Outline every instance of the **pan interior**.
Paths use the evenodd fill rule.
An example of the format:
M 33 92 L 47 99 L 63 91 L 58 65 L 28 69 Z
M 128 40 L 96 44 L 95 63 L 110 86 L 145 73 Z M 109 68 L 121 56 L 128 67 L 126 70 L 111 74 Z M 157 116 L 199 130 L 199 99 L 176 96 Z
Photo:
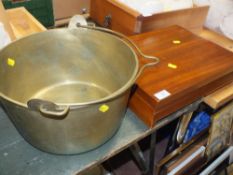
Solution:
M 19 40 L 9 45 L 0 52 L 0 92 L 6 97 L 22 104 L 26 104 L 31 98 L 38 98 L 44 100 L 48 100 L 55 103 L 67 103 L 71 104 L 86 103 L 107 98 L 110 94 L 118 92 L 120 89 L 125 88 L 129 81 L 133 81 L 136 75 L 138 67 L 137 59 L 133 50 L 122 40 L 110 34 L 94 30 L 80 29 L 57 29 L 33 35 Z
M 103 98 L 112 93 L 102 87 L 92 83 L 80 82 L 73 82 L 71 83 L 64 83 L 50 86 L 43 89 L 42 89 L 35 94 L 32 98 L 38 99 L 42 99 L 50 101 L 54 101 L 57 103 L 84 103 L 90 101 L 95 101 L 99 99 Z

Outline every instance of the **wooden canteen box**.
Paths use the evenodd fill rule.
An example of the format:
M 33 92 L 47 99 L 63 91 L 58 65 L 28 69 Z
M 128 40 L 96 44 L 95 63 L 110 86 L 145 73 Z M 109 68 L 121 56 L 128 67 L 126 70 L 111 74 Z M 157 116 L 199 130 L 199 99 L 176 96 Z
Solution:
M 91 0 L 90 15 L 93 20 L 97 22 L 100 26 L 104 26 L 123 33 L 127 35 L 132 35 L 134 34 L 146 32 L 156 28 L 160 28 L 167 27 L 173 25 L 178 25 L 183 27 L 195 33 L 199 32 L 201 30 L 206 18 L 208 12 L 209 6 L 205 6 L 189 8 L 180 10 L 158 13 L 151 16 L 145 17 L 141 14 L 122 3 L 116 0 Z
M 155 30 L 150 32 L 137 35 L 130 37 L 133 42 L 147 55 L 157 56 L 160 60 L 160 63 L 155 66 L 145 69 L 142 74 L 138 79 L 136 88 L 130 99 L 129 106 L 149 127 L 154 126 L 156 122 L 186 106 L 209 95 L 219 89 L 233 82 L 233 53 L 209 41 L 205 40 L 178 26 L 172 26 L 167 28 Z M 140 63 L 144 65 L 147 61 L 142 58 L 139 58 Z

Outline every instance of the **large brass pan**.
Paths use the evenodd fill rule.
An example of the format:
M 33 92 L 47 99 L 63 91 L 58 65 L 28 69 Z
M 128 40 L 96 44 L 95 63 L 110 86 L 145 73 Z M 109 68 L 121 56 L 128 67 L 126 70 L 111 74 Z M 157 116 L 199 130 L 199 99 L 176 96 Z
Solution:
M 62 154 L 73 154 L 83 152 L 95 148 L 109 139 L 117 130 L 124 116 L 131 86 L 132 86 L 139 72 L 139 66 L 137 56 L 128 41 L 118 36 L 101 31 L 88 28 L 79 28 L 75 29 L 59 29 L 48 31 L 30 36 L 19 40 L 4 48 L 0 53 L 0 91 L 1 101 L 9 116 L 19 131 L 29 143 L 42 150 L 53 153 Z

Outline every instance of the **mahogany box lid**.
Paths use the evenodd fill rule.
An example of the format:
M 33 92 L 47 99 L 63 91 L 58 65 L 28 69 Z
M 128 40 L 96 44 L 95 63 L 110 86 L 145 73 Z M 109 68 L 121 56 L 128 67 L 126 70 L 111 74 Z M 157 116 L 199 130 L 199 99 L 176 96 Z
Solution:
M 176 26 L 172 26 L 170 27 L 138 35 L 132 36 L 131 39 L 145 54 L 155 56 L 160 58 L 160 63 L 156 66 L 145 69 L 144 71 L 137 81 L 137 87 L 130 100 L 130 107 L 147 125 L 152 126 L 159 120 L 185 106 L 209 94 L 233 81 L 233 53 L 224 49 L 219 46 L 199 37 L 180 27 Z M 140 63 L 143 64 L 149 62 L 142 58 L 139 58 Z

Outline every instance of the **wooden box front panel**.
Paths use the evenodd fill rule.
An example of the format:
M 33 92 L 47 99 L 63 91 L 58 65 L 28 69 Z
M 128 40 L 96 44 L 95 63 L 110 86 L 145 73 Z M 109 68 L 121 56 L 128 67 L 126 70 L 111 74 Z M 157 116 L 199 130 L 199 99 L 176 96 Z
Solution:
M 116 1 L 112 0 L 92 0 L 91 3 L 91 8 L 90 15 L 93 20 L 97 22 L 100 26 L 104 26 L 123 33 L 127 35 L 131 35 L 137 33 L 139 33 L 138 28 L 138 18 L 140 15 L 139 13 L 127 7 L 122 5 Z M 105 18 L 110 15 L 111 17 L 111 21 L 108 26 L 105 26 Z

